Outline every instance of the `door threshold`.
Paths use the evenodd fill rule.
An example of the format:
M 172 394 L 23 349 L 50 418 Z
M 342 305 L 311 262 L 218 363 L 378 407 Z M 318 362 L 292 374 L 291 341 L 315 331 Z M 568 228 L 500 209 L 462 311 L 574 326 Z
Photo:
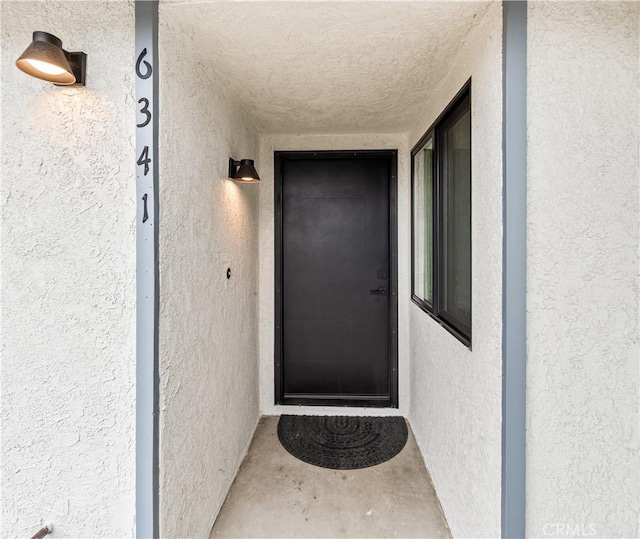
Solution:
M 390 395 L 351 395 L 347 396 L 335 395 L 292 394 L 285 394 L 281 402 L 277 403 L 279 405 L 295 405 L 349 407 L 388 408 L 395 408 L 392 404 Z

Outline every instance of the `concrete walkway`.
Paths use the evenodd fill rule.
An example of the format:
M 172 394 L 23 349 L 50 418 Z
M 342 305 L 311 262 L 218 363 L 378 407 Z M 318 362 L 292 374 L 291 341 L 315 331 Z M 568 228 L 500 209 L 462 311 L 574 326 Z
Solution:
M 324 469 L 303 462 L 290 455 L 281 445 L 276 434 L 278 417 L 262 417 L 259 423 L 249 451 L 232 486 L 212 531 L 211 538 L 385 538 L 438 538 L 451 537 L 434 490 L 411 431 L 407 445 L 396 457 L 382 464 L 365 469 L 346 471 Z

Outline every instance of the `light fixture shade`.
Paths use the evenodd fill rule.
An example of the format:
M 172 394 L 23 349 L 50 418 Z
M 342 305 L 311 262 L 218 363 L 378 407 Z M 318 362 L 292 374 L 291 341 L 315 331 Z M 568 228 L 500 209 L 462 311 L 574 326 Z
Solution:
M 244 183 L 257 183 L 261 181 L 254 165 L 254 160 L 248 159 L 243 159 L 239 162 L 230 158 L 229 163 L 229 175 L 234 181 Z
M 33 41 L 27 48 L 16 62 L 16 66 L 25 73 L 37 78 L 60 85 L 84 84 L 84 72 L 86 55 L 82 53 L 68 53 L 62 49 L 62 41 L 55 36 L 46 32 L 36 31 L 33 35 Z
M 236 181 L 241 181 L 249 183 L 255 183 L 261 181 L 254 165 L 254 160 L 248 159 L 242 159 L 240 166 L 237 171 L 235 177 Z

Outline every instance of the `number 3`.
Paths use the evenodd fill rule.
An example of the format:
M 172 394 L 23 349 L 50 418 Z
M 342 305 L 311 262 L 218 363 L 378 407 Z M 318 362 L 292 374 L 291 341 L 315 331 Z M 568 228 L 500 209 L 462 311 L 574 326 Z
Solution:
M 143 97 L 139 101 L 138 99 L 138 103 L 144 103 L 142 108 L 140 112 L 146 115 L 146 119 L 143 123 L 139 124 L 137 124 L 137 127 L 140 128 L 144 127 L 150 123 L 152 117 L 151 113 L 148 109 L 149 105 L 149 101 L 148 99 Z

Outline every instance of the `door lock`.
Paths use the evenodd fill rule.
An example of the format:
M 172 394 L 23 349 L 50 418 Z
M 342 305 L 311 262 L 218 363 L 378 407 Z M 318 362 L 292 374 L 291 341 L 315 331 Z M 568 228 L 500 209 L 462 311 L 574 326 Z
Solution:
M 375 295 L 381 295 L 386 296 L 387 294 L 387 288 L 383 287 L 378 287 L 380 288 L 370 290 L 370 294 Z

